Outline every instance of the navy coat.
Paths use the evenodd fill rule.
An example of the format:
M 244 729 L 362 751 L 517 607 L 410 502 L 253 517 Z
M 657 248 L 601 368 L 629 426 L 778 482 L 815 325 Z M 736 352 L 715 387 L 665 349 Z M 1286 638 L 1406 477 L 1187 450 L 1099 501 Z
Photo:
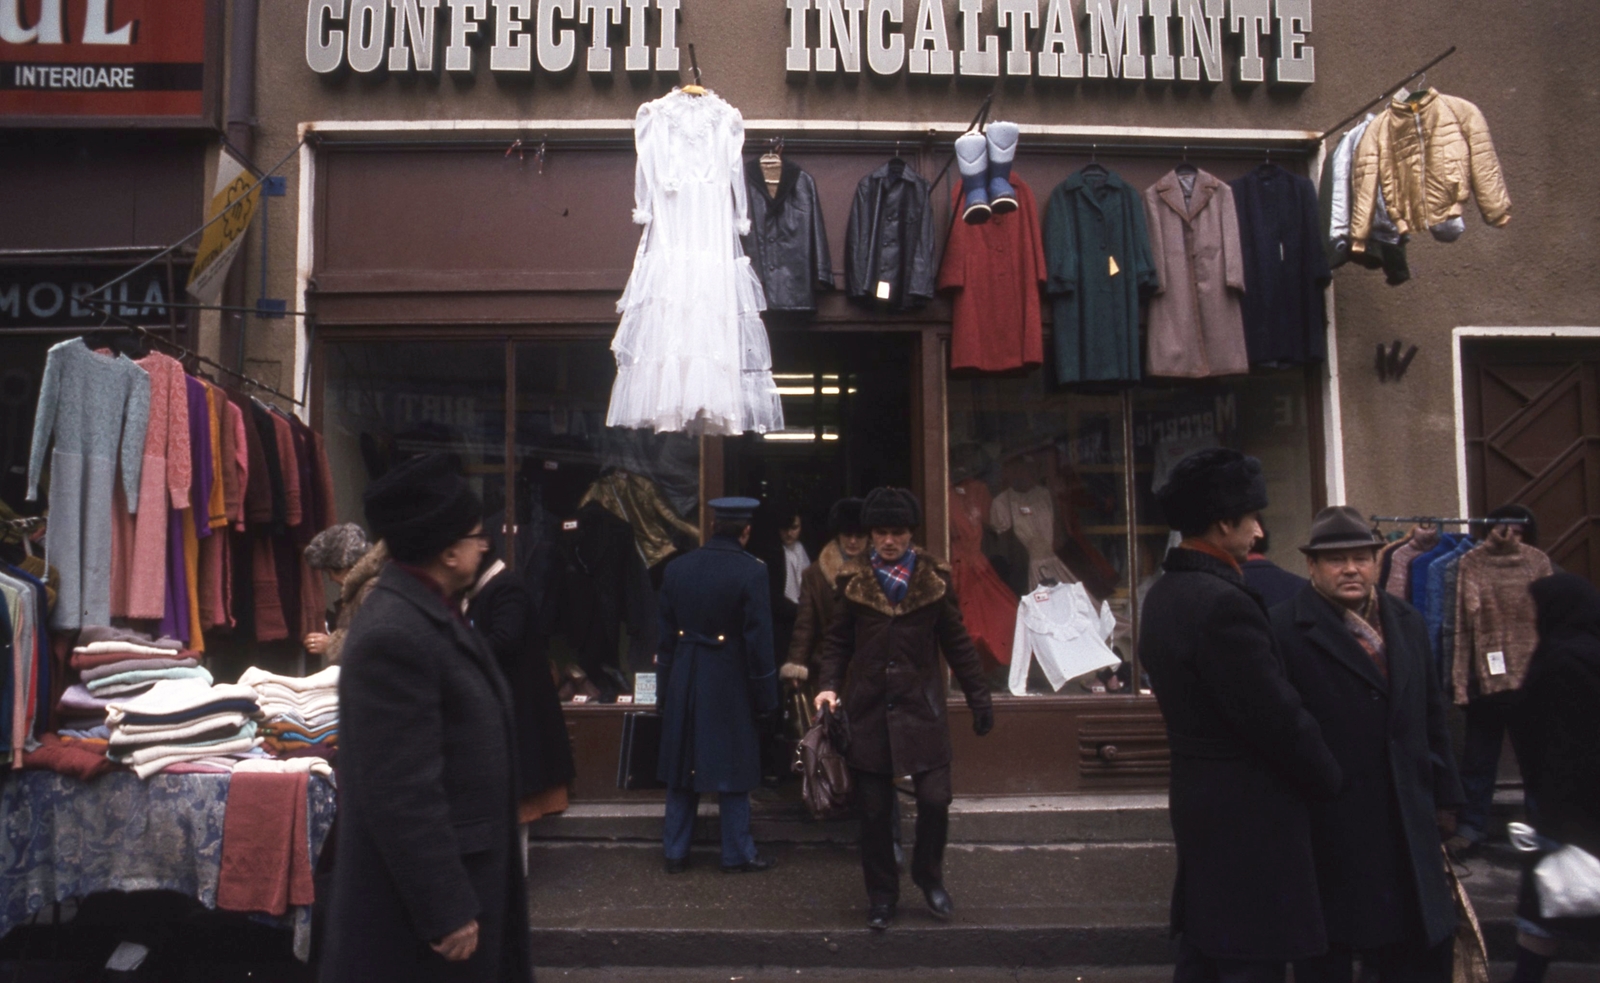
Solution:
M 761 740 L 755 715 L 774 713 L 780 705 L 766 567 L 733 539 L 719 536 L 668 565 L 660 595 L 661 640 L 657 656 L 658 688 L 662 728 L 658 777 L 671 787 L 702 792 L 746 792 L 761 784 Z
M 1346 777 L 1338 797 L 1312 811 L 1312 838 L 1330 944 L 1362 951 L 1416 940 L 1420 930 L 1430 947 L 1449 937 L 1457 925 L 1454 898 L 1444 872 L 1436 810 L 1458 807 L 1464 800 L 1453 759 L 1441 685 L 1433 666 L 1426 625 L 1420 613 L 1400 599 L 1386 594 L 1380 597 L 1380 618 L 1389 673 L 1387 681 L 1344 624 L 1341 613 L 1309 584 L 1292 600 L 1271 610 L 1273 635 L 1289 675 Z
M 1139 650 L 1166 725 L 1171 750 L 1170 811 L 1178 862 L 1172 909 L 1172 930 L 1209 957 L 1250 960 L 1288 960 L 1320 955 L 1328 948 L 1310 835 L 1312 800 L 1333 798 L 1342 783 L 1340 770 L 1274 651 L 1267 612 L 1234 567 L 1206 553 L 1180 547 L 1171 551 L 1143 606 Z

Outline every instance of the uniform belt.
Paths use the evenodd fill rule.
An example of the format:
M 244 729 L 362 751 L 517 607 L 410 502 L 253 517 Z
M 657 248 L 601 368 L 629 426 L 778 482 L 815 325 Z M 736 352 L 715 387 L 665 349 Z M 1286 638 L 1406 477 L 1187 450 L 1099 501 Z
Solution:
M 726 642 L 726 636 L 722 635 L 710 636 L 691 630 L 678 630 L 679 642 L 689 643 L 712 648 L 723 646 Z
M 1243 758 L 1247 753 L 1245 747 L 1234 740 L 1226 738 L 1207 738 L 1176 734 L 1170 734 L 1169 739 L 1170 750 L 1175 754 L 1191 758 L 1217 760 L 1229 760 Z

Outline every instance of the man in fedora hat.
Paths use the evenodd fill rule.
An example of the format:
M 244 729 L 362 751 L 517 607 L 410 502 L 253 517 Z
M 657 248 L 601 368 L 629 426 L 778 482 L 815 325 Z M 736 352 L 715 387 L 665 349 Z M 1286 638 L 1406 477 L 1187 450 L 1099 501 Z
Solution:
M 700 794 L 718 794 L 722 846 L 720 867 L 726 874 L 769 870 L 775 862 L 758 854 L 750 832 L 749 792 L 761 783 L 761 746 L 779 702 L 767 571 L 762 562 L 745 551 L 758 499 L 730 497 L 710 501 L 715 517 L 712 538 L 701 548 L 687 553 L 667 568 L 659 600 L 662 631 L 657 666 L 662 732 L 657 776 L 668 785 L 664 834 L 665 867 L 669 874 L 686 870 Z
M 1260 531 L 1257 515 L 1268 503 L 1260 462 L 1228 449 L 1200 450 L 1177 463 L 1156 496 L 1167 522 L 1185 538 L 1164 560 L 1164 574 L 1151 588 L 1143 606 L 1139 648 L 1167 727 L 1171 756 L 1170 813 L 1179 864 L 1172 903 L 1172 929 L 1181 936 L 1175 983 L 1283 983 L 1287 961 L 1322 954 L 1327 947 L 1310 841 L 1310 801 L 1334 796 L 1343 776 L 1273 650 L 1266 608 L 1245 582 L 1240 567 Z
M 1312 839 L 1329 945 L 1327 955 L 1295 963 L 1296 983 L 1349 983 L 1355 955 L 1383 983 L 1449 981 L 1456 910 L 1440 853 L 1441 838 L 1453 829 L 1453 811 L 1464 799 L 1453 760 L 1441 683 L 1434 667 L 1425 619 L 1405 601 L 1377 590 L 1379 540 L 1357 509 L 1339 505 L 1318 512 L 1304 546 L 1310 584 L 1271 612 L 1272 631 L 1289 675 L 1348 780 L 1336 798 L 1312 807 Z

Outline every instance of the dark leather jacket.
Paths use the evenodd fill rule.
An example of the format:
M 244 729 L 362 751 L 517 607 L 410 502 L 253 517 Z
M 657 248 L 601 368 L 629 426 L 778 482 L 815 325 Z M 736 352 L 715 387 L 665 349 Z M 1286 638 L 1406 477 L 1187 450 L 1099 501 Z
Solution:
M 846 238 L 846 291 L 851 300 L 882 303 L 897 311 L 920 308 L 934 296 L 936 271 L 933 219 L 927 181 L 897 158 L 884 164 L 859 183 L 852 206 Z
M 815 291 L 833 288 L 831 261 L 824 222 L 813 178 L 792 162 L 784 161 L 776 194 L 770 196 L 758 158 L 746 162 L 746 172 L 751 230 L 743 239 L 744 249 L 761 281 L 768 311 L 815 312 Z

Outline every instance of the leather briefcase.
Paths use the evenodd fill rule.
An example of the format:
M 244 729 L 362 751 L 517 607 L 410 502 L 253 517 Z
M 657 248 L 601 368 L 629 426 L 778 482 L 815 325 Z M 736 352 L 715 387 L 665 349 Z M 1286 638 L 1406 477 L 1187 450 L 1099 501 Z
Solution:
M 854 810 L 852 777 L 844 757 L 849 745 L 849 725 L 842 709 L 835 712 L 825 707 L 815 720 L 800 743 L 792 770 L 802 775 L 802 796 L 809 813 L 817 820 L 848 818 Z
M 634 711 L 623 714 L 622 735 L 617 776 L 617 788 L 627 790 L 666 788 L 666 784 L 658 779 L 657 773 L 662 734 L 662 718 L 658 712 Z

